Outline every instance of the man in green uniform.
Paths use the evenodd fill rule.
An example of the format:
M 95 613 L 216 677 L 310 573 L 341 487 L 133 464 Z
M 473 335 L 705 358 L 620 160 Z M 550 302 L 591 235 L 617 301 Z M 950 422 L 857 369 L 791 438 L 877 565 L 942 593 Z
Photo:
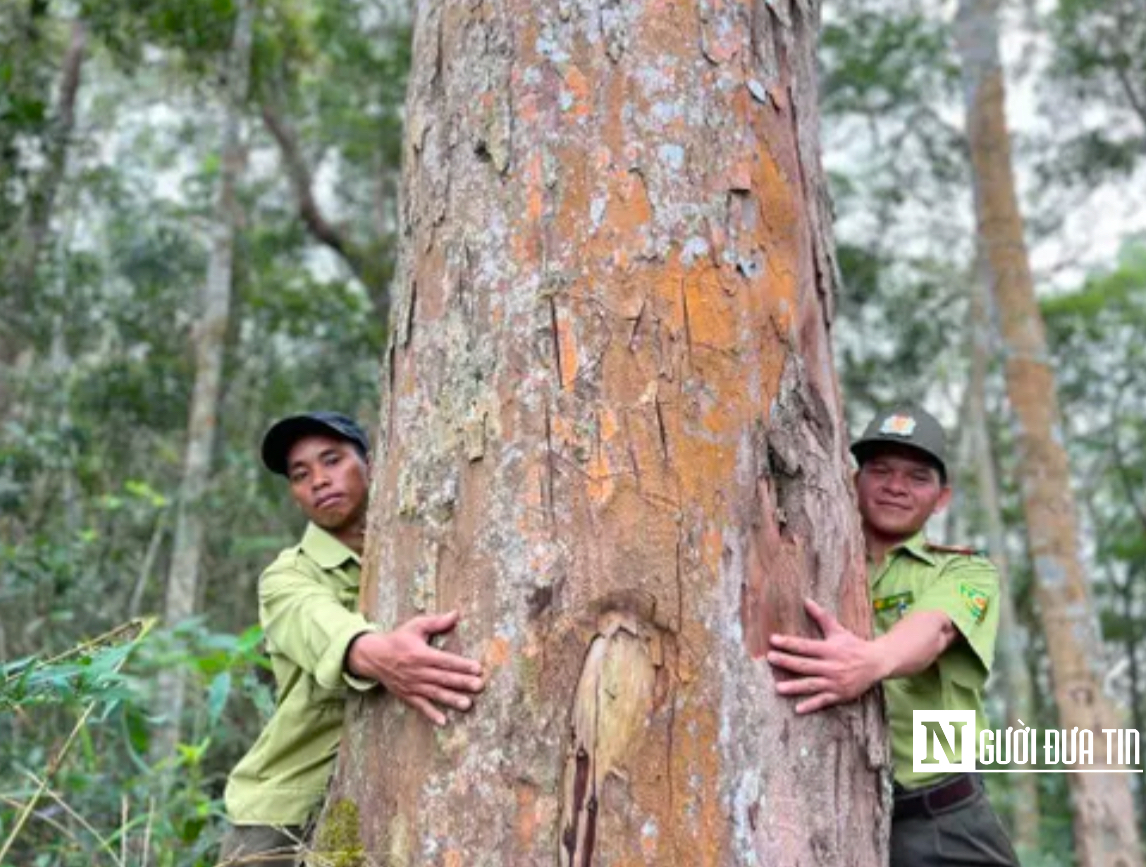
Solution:
M 432 647 L 432 636 L 452 630 L 458 622 L 457 612 L 416 617 L 388 633 L 365 619 L 357 608 L 369 481 L 368 439 L 354 420 L 338 413 L 313 412 L 282 419 L 269 429 L 262 442 L 262 460 L 269 470 L 288 479 L 292 497 L 310 521 L 299 544 L 283 551 L 259 580 L 260 617 L 277 685 L 276 710 L 256 742 L 231 772 L 224 797 L 231 826 L 222 844 L 223 863 L 285 867 L 296 864 L 307 825 L 322 802 L 339 747 L 347 690 L 363 692 L 380 686 L 439 726 L 447 722 L 442 708 L 466 711 L 484 684 L 480 663 Z
M 879 682 L 883 684 L 890 725 L 895 788 L 891 846 L 891 867 L 1014 865 L 1019 863 L 976 774 L 920 773 L 913 770 L 913 710 L 975 711 L 977 731 L 987 727 L 981 696 L 991 666 L 998 623 L 999 579 L 990 561 L 970 550 L 928 543 L 923 532 L 927 520 L 950 502 L 944 431 L 936 419 L 916 407 L 900 407 L 878 415 L 851 448 L 858 463 L 856 489 L 866 547 L 876 637 L 869 641 L 857 637 L 810 599 L 806 609 L 824 635 L 820 640 L 787 635 L 772 635 L 768 662 L 794 676 L 776 682 L 779 694 L 800 697 L 795 711 L 803 714 L 855 699 Z M 956 741 L 955 763 L 962 758 Z

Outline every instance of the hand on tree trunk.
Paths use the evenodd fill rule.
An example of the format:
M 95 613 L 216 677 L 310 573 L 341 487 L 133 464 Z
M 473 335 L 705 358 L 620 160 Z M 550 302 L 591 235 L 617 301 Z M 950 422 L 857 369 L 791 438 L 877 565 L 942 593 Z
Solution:
M 347 668 L 354 675 L 379 682 L 396 697 L 416 710 L 436 725 L 441 726 L 447 722 L 442 707 L 465 711 L 472 707 L 472 696 L 485 688 L 481 663 L 462 656 L 434 648 L 430 643 L 433 636 L 451 631 L 460 620 L 457 611 L 441 615 L 426 615 L 415 617 L 390 633 L 364 633 L 354 640 L 347 653 Z
M 829 612 L 808 598 L 804 606 L 823 634 L 823 639 L 812 639 L 789 635 L 772 635 L 770 641 L 773 648 L 766 656 L 771 665 L 797 676 L 787 680 L 777 680 L 776 687 L 778 693 L 785 696 L 811 696 L 796 705 L 796 713 L 808 713 L 857 699 L 881 679 L 881 668 L 874 642 L 863 640 L 844 627 Z

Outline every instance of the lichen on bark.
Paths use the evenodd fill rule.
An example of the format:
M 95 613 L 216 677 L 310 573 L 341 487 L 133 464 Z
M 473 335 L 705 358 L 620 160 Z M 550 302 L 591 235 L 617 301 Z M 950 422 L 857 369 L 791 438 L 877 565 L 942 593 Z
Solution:
M 380 697 L 352 716 L 337 787 L 362 805 L 365 848 L 419 864 L 686 864 L 878 864 L 887 817 L 878 769 L 884 761 L 882 721 L 874 699 L 808 720 L 776 696 L 760 638 L 774 622 L 807 631 L 801 597 L 813 594 L 858 630 L 869 626 L 861 542 L 847 482 L 849 467 L 829 340 L 833 270 L 815 123 L 815 3 L 485 0 L 480 3 L 422 2 L 417 7 L 403 206 L 404 235 L 364 564 L 364 606 L 382 624 L 397 623 L 422 607 L 462 610 L 463 622 L 446 646 L 483 659 L 491 679 L 476 708 L 435 738 L 419 718 Z

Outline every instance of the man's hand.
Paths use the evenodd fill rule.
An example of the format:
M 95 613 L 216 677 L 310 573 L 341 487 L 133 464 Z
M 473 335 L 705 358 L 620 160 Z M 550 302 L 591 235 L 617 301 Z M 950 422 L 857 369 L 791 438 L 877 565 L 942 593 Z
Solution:
M 390 633 L 364 633 L 353 641 L 347 653 L 347 668 L 353 675 L 377 681 L 396 697 L 418 711 L 437 726 L 445 725 L 446 718 L 439 706 L 465 711 L 472 706 L 471 695 L 478 693 L 484 688 L 482 665 L 474 660 L 434 648 L 429 641 L 435 635 L 451 631 L 460 620 L 457 611 L 441 615 L 426 615 L 415 617 Z
M 779 694 L 787 696 L 812 696 L 796 704 L 796 713 L 808 713 L 855 700 L 882 678 L 881 664 L 875 643 L 863 640 L 844 627 L 828 612 L 810 599 L 806 599 L 804 607 L 823 633 L 823 639 L 810 639 L 788 635 L 772 635 L 770 641 L 773 648 L 767 655 L 768 663 L 798 676 L 788 680 L 777 681 L 776 688 Z

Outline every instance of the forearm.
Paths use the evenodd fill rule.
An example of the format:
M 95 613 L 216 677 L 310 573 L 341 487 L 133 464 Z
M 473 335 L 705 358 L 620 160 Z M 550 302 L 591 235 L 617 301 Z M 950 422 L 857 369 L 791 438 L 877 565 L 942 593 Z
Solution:
M 352 676 L 377 682 L 379 680 L 380 668 L 379 661 L 385 659 L 390 653 L 387 643 L 387 635 L 375 631 L 365 630 L 352 639 L 347 649 L 344 664 L 345 671 Z
M 319 685 L 327 689 L 336 689 L 343 683 L 349 649 L 356 637 L 374 628 L 361 614 L 347 610 L 333 592 L 302 575 L 288 574 L 268 574 L 260 586 L 260 618 L 270 646 L 315 678 Z
M 875 657 L 877 661 L 879 680 L 910 676 L 923 671 L 932 665 L 959 635 L 948 615 L 939 611 L 919 611 L 911 614 L 900 621 L 889 631 L 872 642 Z

